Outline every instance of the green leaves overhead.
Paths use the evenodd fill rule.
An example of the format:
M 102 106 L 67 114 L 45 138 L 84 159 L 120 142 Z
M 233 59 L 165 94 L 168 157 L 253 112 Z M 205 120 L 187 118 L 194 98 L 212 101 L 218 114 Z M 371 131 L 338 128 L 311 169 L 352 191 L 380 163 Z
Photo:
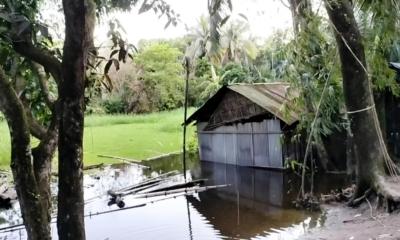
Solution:
M 400 95 L 400 89 L 399 85 L 395 80 L 395 73 L 387 67 L 389 61 L 398 61 L 400 56 L 396 50 L 398 42 L 400 41 L 400 32 L 399 28 L 400 24 L 400 3 L 395 0 L 384 0 L 380 1 L 374 0 L 366 0 L 362 1 L 356 1 L 358 9 L 358 17 L 359 27 L 363 35 L 367 61 L 371 79 L 376 90 L 381 91 L 389 90 L 396 95 Z
M 95 0 L 97 7 L 97 14 L 98 20 L 102 16 L 115 11 L 131 11 L 134 7 L 138 7 L 138 13 L 141 14 L 147 12 L 151 10 L 160 18 L 164 16 L 167 18 L 167 23 L 165 24 L 165 28 L 171 25 L 176 26 L 180 20 L 179 19 L 179 14 L 175 12 L 167 2 L 163 0 Z
M 231 0 L 208 0 L 208 9 L 210 16 L 210 46 L 209 53 L 212 58 L 218 57 L 220 47 L 221 27 L 226 23 L 230 16 L 232 11 L 232 4 Z

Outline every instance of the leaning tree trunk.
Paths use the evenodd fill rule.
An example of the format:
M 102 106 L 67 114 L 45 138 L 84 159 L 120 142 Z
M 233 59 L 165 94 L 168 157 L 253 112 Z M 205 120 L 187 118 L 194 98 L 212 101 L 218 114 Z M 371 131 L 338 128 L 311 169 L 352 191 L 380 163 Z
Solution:
M 15 184 L 23 219 L 29 240 L 51 240 L 48 210 L 42 203 L 42 196 L 36 180 L 32 163 L 33 158 L 31 152 L 29 127 L 24 109 L 22 104 L 18 98 L 10 83 L 5 76 L 4 72 L 0 68 L 0 110 L 4 113 L 10 129 L 11 139 L 11 166 Z
M 349 112 L 350 127 L 352 132 L 357 162 L 356 163 L 357 187 L 354 198 L 360 197 L 369 189 L 373 189 L 379 194 L 385 197 L 396 201 L 400 200 L 400 193 L 394 188 L 395 184 L 388 182 L 385 175 L 385 162 L 390 161 L 382 136 L 375 108 L 371 87 L 371 83 L 368 75 L 364 49 L 360 32 L 355 19 L 352 6 L 350 0 L 325 0 L 326 7 L 335 35 L 340 57 L 343 81 L 343 85 L 346 107 Z
M 80 240 L 85 239 L 83 181 L 83 144 L 84 110 L 84 97 L 85 75 L 86 63 L 88 55 L 88 49 L 91 44 L 95 19 L 94 12 L 94 3 L 90 0 L 63 0 L 63 5 L 65 17 L 66 27 L 63 55 L 62 70 L 63 80 L 61 83 L 60 97 L 61 101 L 61 117 L 59 131 L 59 183 L 57 228 L 60 240 Z

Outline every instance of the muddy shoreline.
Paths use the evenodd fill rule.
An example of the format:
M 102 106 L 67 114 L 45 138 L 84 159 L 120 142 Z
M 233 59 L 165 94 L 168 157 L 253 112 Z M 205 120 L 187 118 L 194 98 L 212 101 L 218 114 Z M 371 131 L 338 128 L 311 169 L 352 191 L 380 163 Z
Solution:
M 354 240 L 381 239 L 400 239 L 400 210 L 389 214 L 382 210 L 376 209 L 375 204 L 370 205 L 366 203 L 357 208 L 351 208 L 342 203 L 333 203 L 328 205 L 324 205 L 323 208 L 326 214 L 326 220 L 323 226 L 319 228 L 312 229 L 300 238 L 302 240 L 313 240 L 317 239 L 321 240 L 328 239 L 336 240 L 350 239 Z

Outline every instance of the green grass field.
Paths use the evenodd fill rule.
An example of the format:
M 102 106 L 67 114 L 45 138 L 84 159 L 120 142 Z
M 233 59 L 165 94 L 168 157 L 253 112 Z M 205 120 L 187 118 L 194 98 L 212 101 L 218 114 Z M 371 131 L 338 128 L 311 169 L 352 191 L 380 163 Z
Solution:
M 138 115 L 90 115 L 85 118 L 84 151 L 84 161 L 86 165 L 101 163 L 114 163 L 119 161 L 117 160 L 96 157 L 98 155 L 109 155 L 130 158 L 140 160 L 159 155 L 180 150 L 182 142 L 182 133 L 183 109 L 173 111 Z M 0 168 L 7 168 L 9 164 L 10 154 L 10 141 L 7 127 L 4 122 L 0 122 Z M 189 139 L 193 135 L 194 128 L 190 127 L 187 135 Z M 195 109 L 190 109 L 188 113 L 192 113 Z

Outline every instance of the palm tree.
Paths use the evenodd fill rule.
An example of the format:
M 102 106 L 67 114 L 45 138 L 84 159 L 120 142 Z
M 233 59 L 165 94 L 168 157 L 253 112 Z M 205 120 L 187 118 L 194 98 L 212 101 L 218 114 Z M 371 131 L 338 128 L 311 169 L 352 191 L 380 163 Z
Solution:
M 198 20 L 197 22 L 197 26 L 190 28 L 189 31 L 188 37 L 191 43 L 188 49 L 187 48 L 187 53 L 186 55 L 190 57 L 192 59 L 196 59 L 205 57 L 207 55 L 209 47 L 209 40 L 210 36 L 209 25 L 209 21 L 206 16 L 202 15 Z
M 213 44 L 213 41 L 211 37 L 210 26 L 210 19 L 203 15 L 198 19 L 198 24 L 194 27 L 190 28 L 189 31 L 188 37 L 191 43 L 187 49 L 185 55 L 190 58 L 192 62 L 196 62 L 196 59 L 200 59 L 205 57 L 209 60 L 214 64 L 219 65 L 221 61 L 224 52 L 219 44 Z
M 227 26 L 223 31 L 221 39 L 221 45 L 224 50 L 224 54 L 223 63 L 230 62 L 242 63 L 245 65 L 249 65 L 250 61 L 255 59 L 257 55 L 257 48 L 255 44 L 253 39 L 247 35 L 249 28 L 248 23 L 241 21 L 236 21 L 234 22 L 230 22 Z

